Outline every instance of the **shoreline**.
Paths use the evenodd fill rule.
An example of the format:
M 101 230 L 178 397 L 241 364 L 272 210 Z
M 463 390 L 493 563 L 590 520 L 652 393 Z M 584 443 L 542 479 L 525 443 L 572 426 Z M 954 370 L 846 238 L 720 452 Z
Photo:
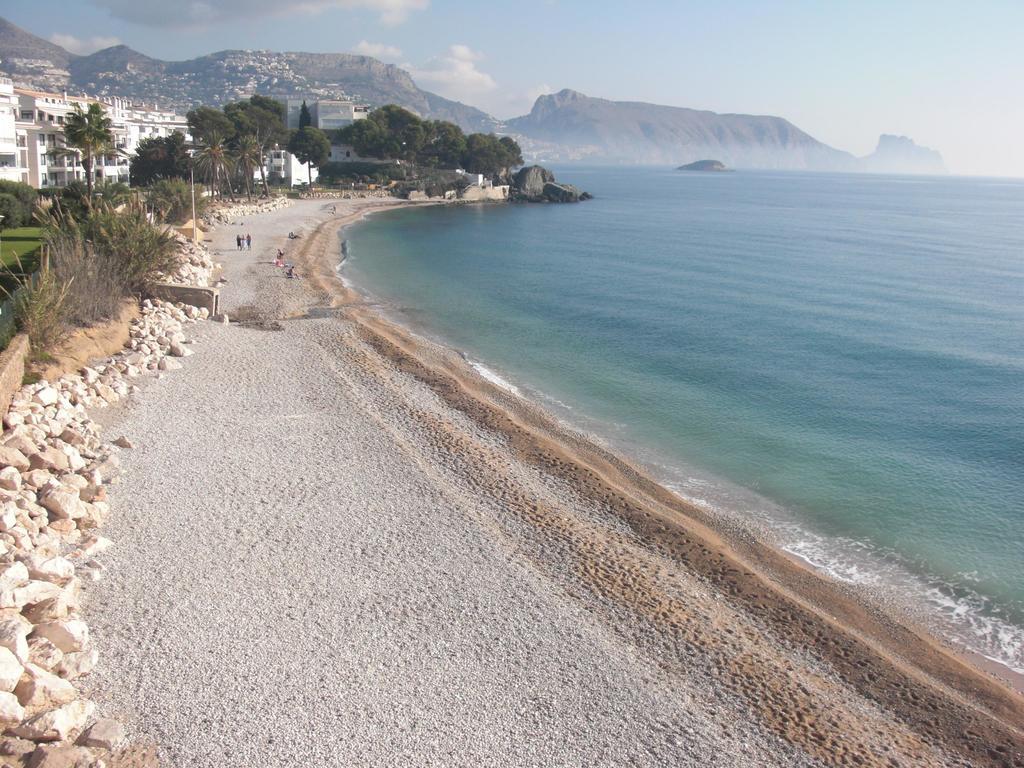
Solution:
M 944 684 L 987 700 L 999 712 L 1016 721 L 1015 729 L 1024 725 L 1024 714 L 1018 694 L 1024 691 L 1024 676 L 966 648 L 957 647 L 902 617 L 890 616 L 878 605 L 864 603 L 864 598 L 818 570 L 797 555 L 756 540 L 721 529 L 719 516 L 701 509 L 661 485 L 632 463 L 593 443 L 583 434 L 571 433 L 539 405 L 486 379 L 457 349 L 444 350 L 440 367 L 433 368 L 417 358 L 425 344 L 437 345 L 366 305 L 363 295 L 336 276 L 336 288 L 324 287 L 342 307 L 350 308 L 349 317 L 359 323 L 366 341 L 399 367 L 439 391 L 452 406 L 511 436 L 521 437 L 583 464 L 579 474 L 595 474 L 613 491 L 621 492 L 627 505 L 635 493 L 641 503 L 671 513 L 663 522 L 678 525 L 681 530 L 665 537 L 667 525 L 660 528 L 653 539 L 698 536 L 769 581 L 783 593 L 809 605 L 828 621 L 836 622 L 848 633 L 869 645 L 877 643 L 883 651 L 893 656 L 894 668 L 906 666 L 909 673 L 924 671 Z M 368 211 L 336 225 L 338 233 L 378 211 Z M 320 256 L 330 264 L 329 250 Z M 451 387 L 449 376 L 462 391 Z M 537 446 L 529 446 L 524 452 L 537 451 Z M 650 527 L 636 519 L 642 529 Z M 980 682 L 969 679 L 978 674 Z M 999 701 L 1008 693 L 1009 701 Z
M 505 375 L 474 359 L 439 335 L 379 306 L 375 309 L 383 321 L 401 329 L 413 343 L 424 342 L 456 353 L 471 371 L 463 371 L 463 375 L 476 376 L 501 392 L 522 399 L 527 406 L 541 412 L 563 431 L 570 432 L 585 443 L 595 443 L 593 447 L 617 457 L 647 479 L 677 497 L 682 504 L 706 517 L 710 528 L 742 529 L 738 535 L 760 539 L 761 544 L 850 595 L 851 599 L 865 603 L 874 611 L 888 616 L 939 645 L 951 654 L 962 658 L 982 672 L 992 676 L 1015 691 L 1024 694 L 1024 673 L 945 634 L 941 617 L 931 614 L 933 607 L 908 600 L 897 594 L 885 592 L 888 587 L 875 588 L 833 575 L 826 565 L 821 565 L 802 553 L 788 549 L 781 540 L 776 541 L 773 525 L 782 522 L 769 515 L 762 519 L 748 520 L 737 514 L 695 501 L 674 486 L 674 479 L 658 469 L 671 471 L 671 460 L 664 455 L 647 452 L 654 463 L 636 457 L 643 447 L 634 440 L 620 442 L 606 436 L 597 424 L 594 435 L 589 426 L 581 424 L 575 409 L 549 397 L 526 382 L 512 383 Z M 340 273 L 348 254 L 343 254 L 337 266 L 338 276 L 345 290 L 363 302 L 379 303 L 379 298 L 364 294 Z M 371 211 L 342 225 L 339 231 L 344 243 L 346 231 L 377 211 Z M 559 403 L 572 412 L 559 415 L 545 401 Z M 918 580 L 923 578 L 908 571 L 903 576 Z M 785 520 L 784 524 L 803 525 L 794 518 Z M 721 483 L 723 478 L 711 477 L 712 481 Z M 921 588 L 927 587 L 927 582 L 921 580 Z M 892 567 L 903 568 L 898 562 Z M 746 493 L 752 492 L 735 486 Z
M 417 336 L 389 319 L 340 280 L 340 229 L 395 204 L 363 206 L 335 219 L 312 205 L 266 218 L 275 233 L 308 227 L 290 255 L 304 281 L 287 281 L 266 262 L 227 252 L 235 303 L 256 320 L 247 327 L 211 326 L 191 382 L 173 382 L 129 416 L 129 432 L 139 438 L 172 426 L 171 435 L 139 450 L 122 491 L 136 508 L 120 522 L 127 563 L 111 570 L 123 584 L 105 586 L 109 616 L 129 615 L 128 627 L 163 621 L 171 625 L 140 649 L 131 635 L 106 638 L 122 661 L 104 673 L 121 706 L 139 706 L 154 733 L 186 739 L 182 755 L 194 755 L 191 725 L 166 707 L 189 669 L 174 651 L 202 660 L 203 687 L 189 711 L 230 681 L 245 681 L 216 723 L 235 739 L 259 734 L 245 696 L 266 678 L 237 643 L 238 634 L 266 643 L 276 676 L 290 669 L 291 645 L 325 632 L 362 652 L 317 670 L 355 695 L 319 712 L 323 728 L 349 728 L 366 706 L 389 713 L 388 684 L 403 686 L 421 668 L 441 670 L 442 678 L 404 693 L 415 721 L 455 729 L 456 744 L 469 735 L 452 702 L 471 702 L 495 720 L 480 735 L 513 732 L 516 713 L 552 680 L 563 686 L 551 701 L 583 701 L 586 714 L 556 713 L 541 731 L 527 719 L 530 744 L 500 747 L 521 760 L 549 738 L 594 761 L 595 739 L 573 740 L 584 722 L 600 722 L 618 749 L 639 748 L 616 762 L 667 764 L 751 743 L 761 758 L 736 756 L 737 764 L 922 765 L 1015 765 L 1024 758 L 1024 709 L 1021 698 L 920 631 L 862 602 L 834 583 L 668 491 L 641 469 L 562 424 L 542 409 L 488 382 L 456 351 Z M 317 574 L 366 574 L 367 603 L 347 603 L 349 590 L 315 581 L 315 599 L 289 589 L 285 554 Z M 163 472 L 187 459 L 200 463 L 201 501 L 170 499 Z M 412 639 L 384 656 L 403 673 L 381 681 L 367 661 L 412 615 Z M 390 583 L 462 575 L 409 605 Z M 280 616 L 280 605 L 297 606 L 316 617 L 313 633 L 296 634 Z M 228 354 L 227 366 L 252 367 L 252 385 L 237 393 L 216 355 Z M 183 599 L 217 623 L 175 626 Z M 198 393 L 183 417 L 165 414 L 187 385 Z M 322 690 L 301 676 L 284 690 L 289 700 Z M 256 521 L 223 526 L 224 492 L 230 506 Z M 455 667 L 437 666 L 464 638 L 470 643 Z M 461 586 L 478 582 L 489 591 L 460 605 Z M 175 569 L 193 573 L 201 562 L 199 587 L 179 585 Z M 434 626 L 431 606 L 457 601 Z M 137 700 L 139 681 L 152 681 L 152 700 Z M 293 397 L 251 397 L 284 386 Z M 265 525 L 278 532 L 270 542 L 252 536 Z M 655 704 L 667 710 L 653 721 L 641 714 Z M 468 693 L 458 681 L 467 668 L 474 677 Z M 661 733 L 689 733 L 666 747 Z M 231 626 L 222 628 L 225 609 L 239 611 Z M 690 715 L 698 717 L 699 742 L 690 731 Z M 255 752 L 229 755 L 258 764 Z M 223 452 L 224 440 L 235 443 L 238 455 Z M 658 694 L 647 701 L 634 693 L 641 688 Z M 214 586 L 232 578 L 231 595 Z M 264 256 L 279 244 L 265 236 Z M 494 670 L 510 670 L 512 686 Z M 400 740 L 411 731 L 388 730 Z M 364 421 L 371 431 L 352 433 Z

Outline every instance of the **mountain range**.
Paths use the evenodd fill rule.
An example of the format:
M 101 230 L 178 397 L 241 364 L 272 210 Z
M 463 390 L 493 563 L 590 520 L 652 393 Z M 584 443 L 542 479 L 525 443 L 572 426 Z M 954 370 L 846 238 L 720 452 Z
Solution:
M 876 153 L 862 159 L 824 144 L 781 117 L 712 112 L 637 102 L 620 102 L 590 97 L 569 89 L 538 98 L 529 114 L 503 122 L 478 109 L 419 88 L 406 70 L 370 57 L 350 54 L 227 50 L 184 61 L 172 62 L 152 58 L 121 44 L 79 57 L 0 18 L 0 69 L 20 85 L 52 91 L 123 97 L 141 102 L 184 110 L 198 104 L 219 105 L 257 93 L 272 95 L 297 94 L 311 98 L 350 98 L 374 105 L 396 103 L 427 118 L 453 121 L 465 130 L 506 133 L 518 139 L 528 159 L 629 164 L 680 164 L 713 158 L 731 167 L 905 173 L 945 173 L 941 156 L 904 137 L 882 136 Z

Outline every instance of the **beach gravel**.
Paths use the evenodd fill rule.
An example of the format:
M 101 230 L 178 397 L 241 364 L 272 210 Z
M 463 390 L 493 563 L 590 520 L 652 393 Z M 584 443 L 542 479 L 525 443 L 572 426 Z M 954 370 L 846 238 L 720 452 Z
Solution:
M 132 735 L 155 739 L 167 764 L 177 766 L 412 765 L 784 765 L 795 758 L 752 727 L 716 721 L 695 691 L 677 685 L 557 585 L 546 579 L 487 523 L 498 513 L 492 499 L 474 498 L 453 466 L 426 459 L 437 451 L 395 413 L 353 356 L 352 328 L 341 319 L 290 319 L 279 332 L 208 323 L 199 327 L 186 368 L 146 385 L 130 405 L 105 413 L 108 434 L 123 434 L 134 448 L 123 453 L 121 481 L 110 490 L 114 514 L 104 533 L 117 543 L 107 556 L 105 577 L 88 590 L 86 610 L 102 662 L 87 684 L 105 716 L 124 717 Z M 224 293 L 227 312 L 254 305 L 278 316 L 301 304 L 301 286 L 265 263 L 285 233 L 320 213 L 320 204 L 306 203 L 244 223 L 256 243 L 250 254 L 225 247 L 237 230 L 225 225 L 216 234 L 229 282 Z M 442 410 L 431 391 L 411 380 L 399 382 L 410 404 Z

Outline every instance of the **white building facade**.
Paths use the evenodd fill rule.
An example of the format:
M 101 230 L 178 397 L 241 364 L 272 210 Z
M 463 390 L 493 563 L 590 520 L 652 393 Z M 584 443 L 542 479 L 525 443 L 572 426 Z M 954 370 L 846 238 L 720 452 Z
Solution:
M 91 103 L 100 103 L 112 123 L 116 154 L 94 158 L 94 177 L 97 182 L 110 181 L 129 183 L 129 159 L 142 139 L 154 136 L 167 136 L 174 132 L 187 133 L 187 124 L 184 116 L 143 106 L 137 106 L 123 99 L 97 100 L 92 98 L 14 88 L 0 77 L 0 177 L 24 182 L 37 188 L 63 187 L 72 182 L 85 180 L 85 171 L 78 156 L 59 156 L 54 152 L 65 146 L 63 127 L 67 118 L 79 106 L 86 110 Z M 13 113 L 13 145 L 15 150 L 13 166 L 4 166 L 11 131 L 7 117 L 8 110 Z
M 310 113 L 311 125 L 328 133 L 345 127 L 368 116 L 371 107 L 354 101 L 321 99 L 297 96 L 277 97 L 286 109 L 286 126 L 290 129 L 298 129 L 302 105 L 304 101 Z M 296 160 L 285 149 L 278 149 L 271 152 L 268 158 L 267 172 L 272 178 L 279 179 L 292 186 L 308 183 L 309 175 L 307 167 Z M 332 142 L 330 162 L 359 161 L 351 147 L 336 145 Z M 312 171 L 313 182 L 318 179 L 318 170 L 314 167 Z

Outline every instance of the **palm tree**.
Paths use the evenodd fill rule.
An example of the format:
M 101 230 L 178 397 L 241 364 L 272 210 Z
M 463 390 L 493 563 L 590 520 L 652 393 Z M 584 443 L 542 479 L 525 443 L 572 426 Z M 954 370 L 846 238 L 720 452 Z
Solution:
M 237 166 L 244 178 L 247 196 L 251 200 L 252 196 L 251 187 L 254 170 L 263 163 L 263 152 L 259 142 L 255 136 L 246 134 L 239 137 L 234 155 L 234 159 Z
M 84 111 L 79 103 L 75 104 L 74 111 L 67 115 L 64 126 L 64 137 L 66 149 L 56 152 L 66 154 L 81 153 L 82 163 L 86 175 L 87 195 L 90 206 L 92 201 L 94 181 L 93 176 L 94 158 L 114 152 L 114 137 L 112 129 L 112 122 L 98 102 L 94 102 Z
M 229 175 L 233 165 L 232 157 L 225 141 L 220 135 L 212 134 L 196 154 L 196 164 L 198 169 L 205 174 L 214 194 L 222 194 L 221 183 L 222 178 L 227 185 L 230 192 L 233 196 Z

